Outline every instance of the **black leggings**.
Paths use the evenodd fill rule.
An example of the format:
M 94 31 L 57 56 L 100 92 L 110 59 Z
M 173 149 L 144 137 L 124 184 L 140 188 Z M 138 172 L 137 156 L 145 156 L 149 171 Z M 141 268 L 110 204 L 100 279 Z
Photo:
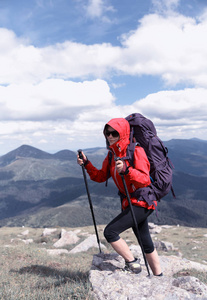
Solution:
M 104 231 L 104 235 L 106 239 L 109 243 L 114 242 L 119 240 L 120 238 L 119 234 L 130 228 L 132 228 L 136 236 L 136 231 L 134 227 L 134 224 L 132 216 L 130 209 L 130 207 L 127 208 L 127 209 L 122 212 L 109 223 L 106 227 Z M 133 209 L 135 217 L 137 221 L 139 233 L 144 250 L 145 253 L 151 253 L 154 251 L 154 247 L 150 234 L 149 230 L 147 217 L 153 212 L 153 210 L 149 210 L 146 208 L 141 207 L 133 205 Z

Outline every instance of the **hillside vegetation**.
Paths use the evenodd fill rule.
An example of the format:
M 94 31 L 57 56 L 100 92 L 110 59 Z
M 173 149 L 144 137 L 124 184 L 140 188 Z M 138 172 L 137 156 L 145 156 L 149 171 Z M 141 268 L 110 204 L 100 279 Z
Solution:
M 21 226 L 40 227 L 63 226 L 75 227 L 93 225 L 81 168 L 76 162 L 76 153 L 69 150 L 63 150 L 53 154 L 48 153 L 27 145 L 22 146 L 0 157 L 0 226 Z M 173 199 L 171 193 L 161 200 L 158 206 L 158 219 L 155 213 L 150 217 L 153 222 L 159 224 L 180 225 L 196 227 L 207 227 L 207 221 L 206 217 L 207 205 L 207 141 L 193 140 L 172 140 L 164 143 L 168 148 L 170 157 L 174 166 L 173 185 L 177 199 Z M 97 224 L 106 224 L 116 215 L 120 212 L 120 200 L 117 194 L 117 189 L 110 179 L 106 188 L 104 183 L 95 183 L 88 179 L 88 183 L 94 208 L 95 215 Z M 88 157 L 96 167 L 100 167 L 107 152 L 105 148 L 93 148 L 84 150 Z

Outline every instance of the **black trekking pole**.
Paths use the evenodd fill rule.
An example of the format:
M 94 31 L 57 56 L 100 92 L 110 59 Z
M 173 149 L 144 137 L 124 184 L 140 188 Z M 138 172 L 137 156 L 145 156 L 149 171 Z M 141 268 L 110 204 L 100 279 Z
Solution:
M 120 174 L 121 176 L 125 191 L 131 212 L 133 221 L 135 226 L 136 234 L 137 239 L 139 244 L 142 251 L 143 256 L 145 264 L 148 274 L 149 278 L 150 276 L 150 274 L 147 259 L 146 261 L 146 257 L 145 255 L 143 246 L 140 236 L 137 223 L 134 213 L 133 207 L 130 199 L 129 193 L 127 188 L 125 179 L 123 174 Z M 116 158 L 116 160 L 120 160 L 120 158 Z
M 101 250 L 99 237 L 98 234 L 95 218 L 94 214 L 93 207 L 89 191 L 87 180 L 86 174 L 84 166 L 84 164 L 81 165 L 84 179 L 87 193 L 91 212 L 94 225 L 97 241 L 99 248 L 100 253 L 102 252 Z M 82 150 L 80 150 L 82 149 L 78 150 L 78 154 L 80 159 L 83 159 Z

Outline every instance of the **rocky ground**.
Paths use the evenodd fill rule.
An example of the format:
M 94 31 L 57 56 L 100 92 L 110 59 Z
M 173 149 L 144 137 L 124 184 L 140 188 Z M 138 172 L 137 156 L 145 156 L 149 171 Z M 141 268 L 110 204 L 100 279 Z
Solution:
M 151 300 L 192 299 L 207 299 L 207 286 L 194 276 L 187 276 L 183 273 L 184 276 L 180 276 L 174 279 L 173 275 L 184 269 L 189 271 L 192 269 L 207 273 L 207 266 L 174 256 L 160 256 L 161 265 L 164 275 L 163 277 L 156 277 L 151 274 L 149 278 L 143 262 L 143 271 L 139 274 L 132 274 L 123 272 L 124 262 L 122 258 L 114 253 L 110 254 L 99 254 L 94 256 L 92 266 L 90 273 L 90 279 L 95 297 L 95 299 L 120 300 L 128 300 L 147 299 Z
M 5 228 L 1 228 L 1 240 L 0 247 L 8 249 L 12 247 L 17 247 L 18 244 L 23 244 L 28 248 L 39 249 L 38 253 L 44 253 L 49 257 L 53 257 L 54 264 L 58 257 L 68 257 L 67 261 L 72 263 L 73 257 L 77 259 L 77 255 L 81 257 L 81 253 L 87 254 L 79 265 L 83 265 L 87 258 L 89 265 L 89 277 L 91 288 L 90 299 L 95 299 L 100 300 L 105 299 L 110 300 L 161 299 L 165 300 L 176 299 L 207 299 L 207 259 L 206 255 L 207 243 L 207 230 L 204 228 L 191 228 L 179 226 L 160 226 L 150 223 L 150 230 L 155 246 L 158 251 L 164 276 L 159 278 L 152 276 L 148 277 L 148 275 L 140 249 L 134 236 L 131 230 L 126 231 L 123 235 L 135 256 L 141 258 L 142 272 L 136 275 L 123 272 L 124 262 L 122 258 L 114 252 L 112 248 L 106 242 L 103 236 L 103 232 L 104 226 L 98 226 L 100 245 L 98 245 L 93 226 L 76 228 L 47 228 L 43 229 L 25 228 L 17 228 L 13 229 Z M 102 249 L 100 254 L 99 247 Z

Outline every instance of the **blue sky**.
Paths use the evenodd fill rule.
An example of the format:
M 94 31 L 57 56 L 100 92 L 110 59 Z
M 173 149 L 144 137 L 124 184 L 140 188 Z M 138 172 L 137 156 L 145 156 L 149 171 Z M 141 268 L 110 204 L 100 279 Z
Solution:
M 49 152 L 53 152 L 64 149 L 72 149 L 105 146 L 102 130 L 105 123 L 114 117 L 124 117 L 133 112 L 139 112 L 152 119 L 157 128 L 159 136 L 164 140 L 175 138 L 196 138 L 207 139 L 207 49 L 206 45 L 207 23 L 207 4 L 205 0 L 129 0 L 17 0 L 0 0 L 0 7 L 0 132 L 0 156 L 25 143 Z

